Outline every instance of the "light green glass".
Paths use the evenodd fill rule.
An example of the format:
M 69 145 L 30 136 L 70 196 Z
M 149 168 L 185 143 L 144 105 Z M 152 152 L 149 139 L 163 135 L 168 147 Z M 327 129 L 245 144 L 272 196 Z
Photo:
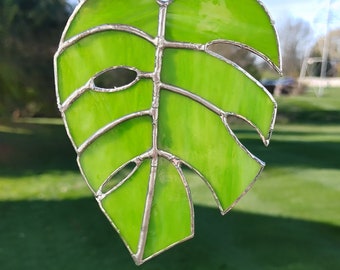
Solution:
M 257 54 L 276 70 L 280 70 L 280 57 L 275 29 L 264 7 L 256 0 L 233 1 L 223 0 L 87 0 L 81 2 L 72 15 L 64 31 L 54 62 L 58 106 L 60 110 L 69 136 L 77 153 L 77 160 L 81 173 L 106 216 L 122 238 L 136 263 L 140 264 L 167 249 L 194 236 L 194 209 L 187 180 L 194 174 L 198 175 L 210 188 L 222 214 L 226 213 L 249 189 L 265 164 L 251 154 L 240 142 L 229 126 L 228 120 L 230 115 L 241 118 L 257 130 L 264 143 L 268 144 L 273 129 L 276 113 L 276 102 L 260 83 L 240 67 L 210 50 L 210 45 L 216 43 L 232 44 Z M 104 76 L 112 76 L 112 84 L 100 84 Z M 122 71 L 126 71 L 123 84 L 115 81 Z M 126 79 L 127 74 L 133 79 Z
M 152 141 L 151 136 L 151 119 L 146 117 L 142 117 L 127 121 L 126 121 L 100 137 L 87 148 L 79 157 L 79 163 L 83 173 L 92 189 L 97 191 L 102 183 L 119 167 L 135 157 L 143 153 L 149 149 Z
M 150 169 L 151 165 L 149 161 L 145 161 L 137 172 L 123 185 L 109 196 L 104 199 L 102 203 L 103 208 L 106 209 L 107 214 L 117 229 L 119 229 L 121 236 L 133 255 L 137 252 L 140 235 L 140 229 L 142 225 L 147 192 L 148 188 Z
M 193 234 L 193 216 L 192 207 L 188 192 L 176 170 L 173 165 L 166 160 L 160 158 L 155 188 L 154 201 L 152 205 L 148 235 L 145 248 L 144 259 L 152 256 L 155 252 L 159 252 L 167 248 L 175 243 L 191 237 Z
M 164 53 L 164 58 L 162 73 L 162 81 L 166 83 L 172 84 L 192 92 L 202 97 L 215 105 L 225 111 L 240 115 L 252 122 L 260 131 L 262 135 L 268 138 L 270 134 L 271 125 L 273 120 L 273 113 L 276 105 L 272 97 L 255 81 L 248 75 L 231 64 L 205 53 L 191 50 L 177 49 L 167 49 Z
M 256 0 L 229 1 L 223 0 L 176 0 L 169 7 L 169 13 L 167 19 L 167 24 L 166 39 L 171 40 L 198 43 L 207 43 L 216 40 L 226 40 L 231 41 L 248 46 L 269 58 L 275 65 L 280 66 L 280 58 L 278 49 L 278 41 L 270 18 L 262 5 Z
M 200 173 L 206 179 L 208 184 L 213 188 L 215 197 L 217 197 L 221 211 L 226 212 L 231 206 L 241 195 L 257 176 L 261 170 L 263 166 L 258 160 L 252 158 L 246 150 L 240 147 L 239 143 L 227 131 L 220 117 L 213 113 L 196 102 L 182 96 L 163 90 L 161 98 L 161 108 L 159 121 L 160 125 L 160 129 L 159 144 L 161 148 L 174 154 L 190 165 Z M 167 104 L 176 104 L 171 107 Z
M 152 100 L 152 80 L 141 80 L 130 88 L 123 91 L 112 93 L 98 93 L 94 91 L 89 91 L 85 93 L 76 101 L 72 105 L 64 114 L 68 124 L 70 133 L 76 146 L 79 146 L 100 128 L 119 118 L 132 112 L 145 110 L 149 108 Z M 129 107 L 125 105 L 129 103 Z
M 148 42 L 134 35 L 127 33 L 115 31 L 104 31 L 83 38 L 73 45 L 69 46 L 58 56 L 57 61 L 58 82 L 60 101 L 63 102 L 75 90 L 85 85 L 91 77 L 107 68 L 117 66 L 126 66 L 135 67 L 142 71 L 149 72 L 153 71 L 154 67 L 155 48 Z M 139 57 L 135 57 L 136 53 Z M 123 51 L 124 53 L 119 53 Z
M 142 29 L 143 31 L 155 36 L 157 34 L 158 24 L 158 6 L 156 1 L 144 0 L 101 0 L 93 1 L 86 1 L 76 13 L 71 24 L 66 27 L 63 37 L 66 40 L 87 30 L 104 24 L 127 24 Z

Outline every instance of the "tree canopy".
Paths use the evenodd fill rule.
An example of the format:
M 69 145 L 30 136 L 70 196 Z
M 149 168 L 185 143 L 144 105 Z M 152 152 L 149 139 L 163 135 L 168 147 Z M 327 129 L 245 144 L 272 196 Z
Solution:
M 70 14 L 70 7 L 66 0 L 1 0 L 0 5 L 0 92 L 1 97 L 0 102 L 0 115 L 5 116 L 13 115 L 28 116 L 53 116 L 57 114 L 57 109 L 55 103 L 53 72 L 53 55 L 57 47 L 62 30 Z
M 278 29 L 279 34 L 281 43 L 282 56 L 283 72 L 285 76 L 298 77 L 303 60 L 306 54 L 313 39 L 313 30 L 310 24 L 302 19 L 290 17 L 286 17 L 288 18 L 282 23 Z
M 339 76 L 340 74 L 340 29 L 336 29 L 331 31 L 326 35 L 319 38 L 316 42 L 311 51 L 310 57 L 317 60 L 312 64 L 311 69 L 312 75 L 316 76 L 320 76 L 322 59 L 322 56 L 325 44 L 325 40 L 328 39 L 327 57 L 327 61 L 326 76 L 330 77 L 335 76 Z

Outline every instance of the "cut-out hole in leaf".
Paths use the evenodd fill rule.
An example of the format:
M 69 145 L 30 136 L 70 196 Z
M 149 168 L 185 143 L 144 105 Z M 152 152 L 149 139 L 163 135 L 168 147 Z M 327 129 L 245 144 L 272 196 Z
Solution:
M 237 44 L 230 43 L 226 42 L 214 42 L 208 46 L 208 49 L 235 63 L 242 68 L 252 75 L 254 78 L 259 79 L 262 77 L 258 70 L 257 65 L 259 63 L 263 63 L 262 58 L 249 48 L 245 48 Z
M 136 170 L 137 166 L 135 162 L 129 162 L 124 166 L 122 167 L 107 179 L 102 186 L 101 189 L 100 188 L 102 194 L 105 194 L 109 192 L 120 184 L 125 180 L 129 178 L 134 172 Z
M 101 73 L 96 77 L 94 79 L 94 86 L 103 89 L 112 89 L 121 88 L 129 86 L 134 83 L 137 79 L 137 73 L 136 71 L 129 68 L 123 67 L 115 67 L 117 68 L 109 69 Z
M 267 143 L 266 142 L 262 142 L 258 139 L 259 135 L 259 131 L 248 123 L 246 120 L 241 118 L 234 115 L 230 115 L 227 117 L 227 121 L 230 128 L 236 137 L 241 143 L 243 145 L 247 148 L 246 149 L 255 154 L 258 158 L 262 159 L 261 155 L 263 152 L 263 143 Z

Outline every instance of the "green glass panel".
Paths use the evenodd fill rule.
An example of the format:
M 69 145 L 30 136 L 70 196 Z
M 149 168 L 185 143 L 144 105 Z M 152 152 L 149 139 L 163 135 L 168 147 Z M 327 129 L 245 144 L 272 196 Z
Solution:
M 158 6 L 155 0 L 126 0 L 122 1 L 112 0 L 88 0 L 79 8 L 81 9 L 75 11 L 74 17 L 72 21 L 65 31 L 65 40 L 69 38 L 96 26 L 106 24 L 125 24 L 133 26 L 155 36 L 157 34 L 158 24 Z
M 105 93 L 90 91 L 85 93 L 75 101 L 65 113 L 67 122 L 69 127 L 69 131 L 76 146 L 78 146 L 87 139 L 99 129 L 113 121 L 128 114 L 135 112 L 149 109 L 151 105 L 153 84 L 151 80 L 142 80 L 128 89 L 112 93 Z
M 253 48 L 265 55 L 278 66 L 280 65 L 280 59 L 278 49 L 278 43 L 275 30 L 269 17 L 261 4 L 255 0 L 230 1 L 224 0 L 186 0 L 184 1 L 175 1 L 169 6 L 166 27 L 166 39 L 173 41 L 200 43 L 204 44 L 211 41 L 221 39 L 233 41 L 241 43 Z
M 162 90 L 159 118 L 159 135 L 158 139 L 159 147 L 177 156 L 198 170 L 212 186 L 224 210 L 228 209 L 231 205 L 247 188 L 256 177 L 262 168 L 261 164 L 250 156 L 236 141 L 227 131 L 220 117 L 196 102 L 177 94 Z
M 219 109 L 240 115 L 256 126 L 265 137 L 269 137 L 275 116 L 275 103 L 270 95 L 252 78 L 236 66 L 201 51 L 174 48 L 168 49 L 175 44 L 163 42 L 163 35 L 149 43 L 147 35 L 155 36 L 164 30 L 166 40 L 186 43 L 182 47 L 195 43 L 203 44 L 216 40 L 225 40 L 239 44 L 271 60 L 276 66 L 280 65 L 277 37 L 268 15 L 261 4 L 255 0 L 234 1 L 222 0 L 173 0 L 167 9 L 163 6 L 158 20 L 159 4 L 162 0 L 117 1 L 107 0 L 88 0 L 81 2 L 68 22 L 55 58 L 57 93 L 59 104 L 68 132 L 78 151 L 78 162 L 82 172 L 92 190 L 96 192 L 117 169 L 127 164 L 120 172 L 134 165 L 134 159 L 143 160 L 132 176 L 101 200 L 97 198 L 103 210 L 127 245 L 135 260 L 139 264 L 171 246 L 187 239 L 193 235 L 193 208 L 187 185 L 170 159 L 161 158 L 165 151 L 176 156 L 203 175 L 218 199 L 222 210 L 228 210 L 246 190 L 262 169 L 263 164 L 246 150 L 227 128 L 219 115 L 206 108 L 197 100 L 192 100 L 185 96 L 185 92 L 175 93 L 162 88 L 159 94 L 158 71 L 161 71 L 161 82 L 189 91 Z M 106 69 L 118 66 L 130 67 L 149 74 L 136 73 L 149 78 L 139 78 L 126 89 L 110 93 L 108 89 L 96 93 L 89 82 Z M 121 123 L 100 134 L 101 128 L 120 119 Z M 126 25 L 119 30 L 102 30 L 109 24 Z M 151 166 L 150 155 L 159 155 L 158 166 Z M 115 179 L 104 187 L 108 190 L 121 179 Z M 139 116 L 138 112 L 150 110 L 151 116 Z M 123 121 L 122 117 L 132 114 L 135 118 Z M 120 178 L 123 174 L 118 173 L 114 175 Z
M 151 117 L 138 117 L 124 122 L 98 138 L 80 155 L 79 163 L 86 178 L 92 189 L 96 191 L 99 187 L 109 176 L 112 172 L 122 165 L 151 148 L 152 142 L 152 136 Z
M 145 160 L 139 168 L 130 179 L 102 200 L 101 204 L 105 211 L 117 230 L 119 231 L 120 235 L 130 249 L 131 253 L 136 253 L 138 246 L 144 213 L 146 197 L 148 190 L 148 186 L 150 170 L 150 160 Z
M 106 31 L 90 35 L 80 40 L 76 43 L 70 46 L 57 57 L 57 70 L 58 76 L 57 83 L 61 102 L 63 102 L 72 92 L 86 84 L 92 76 L 110 67 L 117 66 L 124 66 L 135 67 L 141 71 L 152 72 L 154 68 L 155 48 L 152 44 L 142 38 L 130 33 L 115 31 Z M 136 57 L 136 55 L 143 55 L 143 57 Z
M 192 215 L 191 211 L 190 198 L 189 198 L 183 182 L 174 166 L 168 161 L 160 158 L 157 170 L 157 175 L 154 192 L 154 196 L 151 211 L 147 240 L 144 252 L 144 259 L 172 245 L 177 242 L 182 241 L 192 235 L 193 233 L 191 229 Z
M 188 90 L 204 98 L 223 110 L 241 115 L 256 125 L 264 136 L 268 137 L 272 126 L 275 103 L 268 92 L 256 82 L 248 77 L 245 73 L 231 65 L 221 60 L 203 52 L 181 49 L 167 49 L 164 54 L 164 58 L 162 73 L 162 81 L 169 84 Z

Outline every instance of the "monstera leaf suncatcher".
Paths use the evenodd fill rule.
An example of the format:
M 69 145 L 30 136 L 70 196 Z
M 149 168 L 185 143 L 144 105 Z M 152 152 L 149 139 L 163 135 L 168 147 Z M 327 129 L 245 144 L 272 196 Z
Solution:
M 240 67 L 211 50 L 212 44 L 223 43 L 238 46 L 257 54 L 276 70 L 281 67 L 276 32 L 266 11 L 261 3 L 255 0 L 157 0 L 86 0 L 78 5 L 65 28 L 55 59 L 55 75 L 58 104 L 69 136 L 78 155 L 77 160 L 82 174 L 104 213 L 119 233 L 138 265 L 168 248 L 193 236 L 194 232 L 194 220 L 193 205 L 187 180 L 191 173 L 198 174 L 211 190 L 222 213 L 226 213 L 250 187 L 265 164 L 251 154 L 239 141 L 228 124 L 229 116 L 235 116 L 244 120 L 256 129 L 267 146 L 274 124 L 277 104 L 262 85 Z

